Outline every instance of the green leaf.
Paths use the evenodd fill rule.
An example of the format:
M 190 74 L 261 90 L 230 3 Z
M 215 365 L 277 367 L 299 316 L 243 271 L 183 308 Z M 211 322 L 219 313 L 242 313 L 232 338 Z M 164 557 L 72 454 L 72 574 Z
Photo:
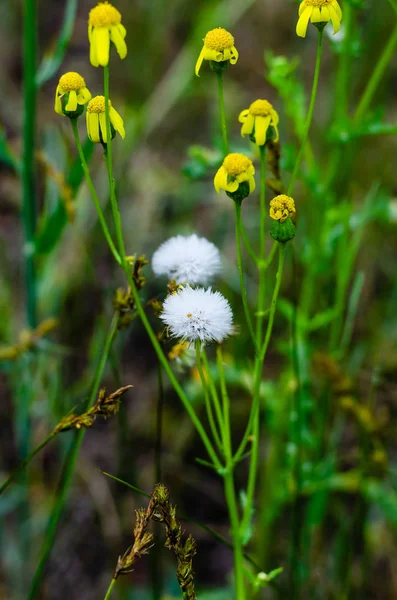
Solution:
M 64 15 L 63 24 L 57 41 L 54 48 L 47 53 L 44 57 L 41 64 L 38 69 L 36 76 L 36 83 L 37 87 L 41 87 L 46 82 L 56 73 L 62 63 L 72 35 L 77 11 L 77 0 L 67 0 Z

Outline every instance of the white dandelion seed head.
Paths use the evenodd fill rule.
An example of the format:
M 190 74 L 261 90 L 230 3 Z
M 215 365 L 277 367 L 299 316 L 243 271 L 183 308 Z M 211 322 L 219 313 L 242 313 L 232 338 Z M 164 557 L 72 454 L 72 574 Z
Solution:
M 167 297 L 163 304 L 163 311 L 160 317 L 168 327 L 172 336 L 192 342 L 199 340 L 204 343 L 215 341 L 219 343 L 233 332 L 233 316 L 231 308 L 228 302 L 220 292 L 215 292 L 210 289 L 198 288 L 194 289 L 187 286 L 178 292 Z
M 205 239 L 194 234 L 189 236 L 183 236 L 179 235 L 171 238 L 165 242 L 157 249 L 152 258 L 152 267 L 156 276 L 166 275 L 169 280 L 174 280 L 178 283 L 188 283 L 191 285 L 200 284 L 205 285 L 220 269 L 221 264 L 219 252 L 215 245 Z

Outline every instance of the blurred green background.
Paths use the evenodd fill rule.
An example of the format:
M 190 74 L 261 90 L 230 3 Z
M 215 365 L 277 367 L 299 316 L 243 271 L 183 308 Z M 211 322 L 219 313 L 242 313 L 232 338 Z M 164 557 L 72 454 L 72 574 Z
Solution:
M 389 62 L 364 115 L 353 127 L 351 118 L 388 40 L 395 32 L 397 17 L 387 0 L 347 1 L 340 3 L 351 16 L 349 37 L 326 35 L 318 98 L 306 162 L 294 195 L 297 207 L 297 236 L 289 252 L 274 336 L 266 363 L 263 396 L 262 484 L 266 479 L 265 462 L 272 459 L 272 479 L 258 497 L 254 537 L 260 520 L 268 533 L 261 568 L 285 567 L 277 588 L 263 589 L 263 598 L 290 598 L 288 584 L 291 529 L 297 511 L 301 522 L 301 598 L 396 599 L 397 540 L 396 405 L 397 400 L 396 155 L 397 38 Z M 231 200 L 214 192 L 212 180 L 221 158 L 216 80 L 206 64 L 197 79 L 193 69 L 206 31 L 220 25 L 232 31 L 241 58 L 225 75 L 225 100 L 232 149 L 256 154 L 240 136 L 237 115 L 256 98 L 267 98 L 279 112 L 283 178 L 288 181 L 300 139 L 315 61 L 316 31 L 312 26 L 305 41 L 296 36 L 297 3 L 284 0 L 117 1 L 127 31 L 128 56 L 122 63 L 113 52 L 111 67 L 111 100 L 125 120 L 127 139 L 113 141 L 115 172 L 127 252 L 151 255 L 160 243 L 174 234 L 196 232 L 212 240 L 222 251 L 224 269 L 215 286 L 230 300 L 241 332 L 226 345 L 235 438 L 240 440 L 250 408 L 251 365 L 239 291 Z M 50 316 L 60 319 L 55 332 L 15 359 L 0 361 L 1 480 L 18 464 L 19 459 L 42 440 L 65 413 L 85 401 L 112 313 L 112 297 L 123 280 L 109 253 L 77 161 L 69 123 L 53 112 L 54 89 L 61 74 L 71 70 L 81 73 L 93 95 L 102 94 L 102 71 L 89 66 L 86 22 L 91 2 L 53 2 L 42 0 L 38 3 L 38 39 L 39 55 L 35 174 L 37 221 L 35 251 L 39 321 Z M 156 357 L 138 320 L 118 336 L 102 383 L 110 390 L 132 383 L 135 388 L 125 396 L 120 416 L 95 425 L 85 437 L 54 546 L 37 598 L 56 600 L 67 597 L 87 600 L 103 598 L 118 556 L 131 542 L 135 509 L 147 501 L 96 471 L 101 468 L 149 492 L 155 482 L 154 453 L 158 387 Z M 23 112 L 22 78 L 23 2 L 0 0 L 0 90 L 0 341 L 3 349 L 16 344 L 27 325 L 20 176 Z M 0 598 L 16 600 L 26 598 L 37 565 L 62 464 L 74 434 L 62 434 L 33 461 L 26 475 L 0 498 Z M 186 414 L 166 382 L 162 461 L 163 479 L 180 511 L 228 536 L 228 520 L 220 478 L 194 460 L 205 455 Z M 231 551 L 195 524 L 183 522 L 199 543 L 194 566 L 201 599 L 230 599 Z M 120 599 L 150 599 L 152 561 L 143 558 L 131 576 L 120 579 L 113 596 Z M 293 486 L 294 424 L 293 402 L 298 390 L 302 404 L 302 495 L 296 500 Z M 106 214 L 110 216 L 106 172 L 101 149 L 87 146 L 91 170 Z M 253 196 L 244 202 L 244 219 L 251 242 L 257 244 L 258 198 Z M 161 555 L 167 596 L 179 598 L 173 559 L 165 549 Z M 198 411 L 202 399 L 195 373 L 186 367 L 179 375 Z M 164 285 L 155 281 L 148 265 L 144 297 L 165 296 Z M 249 292 L 255 290 L 255 273 L 246 256 L 246 281 Z M 242 487 L 246 481 L 245 463 L 237 471 Z M 63 28 L 65 56 L 61 63 L 63 45 L 58 43 Z M 297 320 L 295 306 L 299 306 L 303 316 Z

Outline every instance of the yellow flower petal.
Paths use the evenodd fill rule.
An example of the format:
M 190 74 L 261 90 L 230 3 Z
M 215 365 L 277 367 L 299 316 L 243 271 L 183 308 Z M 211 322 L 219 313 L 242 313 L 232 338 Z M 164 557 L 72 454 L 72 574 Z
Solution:
M 227 192 L 233 193 L 237 191 L 239 187 L 239 183 L 237 180 L 237 179 L 228 183 L 227 183 L 225 188 Z
M 329 7 L 329 10 L 330 16 L 334 30 L 333 34 L 335 34 L 339 31 L 340 27 L 340 20 L 335 9 L 331 4 Z
M 249 113 L 249 109 L 244 109 L 246 110 L 241 111 L 239 115 L 238 120 L 240 123 L 244 123 Z
M 217 193 L 219 194 L 221 189 L 226 189 L 227 183 L 227 174 L 223 166 L 221 166 L 218 170 L 215 176 L 214 181 L 214 186 Z
M 299 16 L 301 16 L 302 12 L 305 10 L 306 6 L 305 2 L 301 2 L 300 6 L 299 7 Z
M 245 135 L 250 135 L 253 131 L 255 119 L 253 115 L 249 114 L 248 115 L 243 125 L 241 130 L 241 134 L 244 138 Z
M 312 23 L 316 23 L 323 22 L 324 20 L 324 18 L 321 12 L 319 7 L 313 7 L 312 16 L 311 14 L 310 20 Z
M 63 116 L 62 108 L 62 104 L 60 96 L 59 84 L 58 84 L 56 89 L 55 98 L 54 109 L 56 113 L 62 116 Z
M 323 6 L 321 9 L 321 18 L 322 22 L 326 22 L 330 21 L 330 14 L 328 8 L 328 6 Z
M 235 46 L 234 45 L 231 49 L 231 52 L 230 63 L 233 65 L 237 63 L 239 56 L 239 54 Z
M 271 121 L 271 117 L 270 115 L 266 117 L 259 116 L 255 117 L 255 141 L 258 146 L 262 146 L 265 144 L 266 140 L 267 131 Z
M 87 103 L 91 98 L 91 94 L 88 89 L 88 88 L 85 87 L 80 90 L 77 96 L 77 100 L 79 104 L 83 105 Z
M 331 5 L 335 10 L 338 16 L 339 20 L 342 20 L 342 11 L 339 4 L 337 0 L 334 0 L 331 4 Z
M 99 64 L 97 56 L 97 45 L 96 30 L 92 29 L 90 44 L 90 61 L 92 65 L 93 66 L 98 68 Z
M 256 183 L 254 177 L 251 177 L 249 180 L 249 190 L 250 194 L 254 192 L 256 188 Z
M 121 36 L 125 39 L 127 31 L 126 30 L 126 29 L 122 23 L 121 23 L 117 25 L 117 27 L 119 31 Z
M 277 126 L 274 122 L 273 124 L 274 130 L 275 130 L 276 136 L 273 141 L 276 143 L 279 141 L 279 131 Z
M 107 132 L 106 121 L 106 117 L 105 113 L 98 113 L 99 115 L 99 125 L 102 137 L 103 142 L 106 143 L 107 143 Z
M 204 59 L 205 51 L 204 47 L 203 47 L 198 58 L 197 63 L 196 61 L 195 72 L 196 76 L 199 76 L 199 73 L 202 63 Z
M 302 11 L 302 12 L 297 23 L 296 30 L 297 35 L 300 37 L 306 37 L 307 29 L 311 14 L 312 14 L 313 7 L 309 6 L 308 5 L 304 11 Z
M 97 143 L 101 141 L 100 137 L 99 126 L 99 113 L 92 113 L 86 112 L 87 127 L 88 133 L 90 138 L 92 142 Z
M 77 108 L 77 94 L 75 90 L 71 90 L 69 93 L 69 97 L 68 102 L 65 108 L 66 111 L 74 112 Z
M 124 124 L 123 120 L 117 111 L 111 106 L 109 112 L 110 121 L 112 124 L 115 130 L 119 133 L 123 140 L 125 137 L 125 131 Z
M 109 55 L 110 39 L 109 32 L 108 28 L 103 27 L 95 28 L 96 47 L 97 51 L 97 57 L 99 65 L 104 67 L 108 65 L 109 61 Z
M 110 33 L 110 38 L 111 40 L 114 44 L 119 55 L 121 59 L 125 58 L 127 54 L 127 46 L 121 33 L 119 30 L 119 26 L 116 26 L 111 28 Z

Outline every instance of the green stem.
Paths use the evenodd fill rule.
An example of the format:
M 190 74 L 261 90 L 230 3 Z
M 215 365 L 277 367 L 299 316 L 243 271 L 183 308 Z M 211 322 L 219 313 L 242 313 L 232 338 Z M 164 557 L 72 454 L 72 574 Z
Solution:
M 27 311 L 28 323 L 31 328 L 35 328 L 37 324 L 36 285 L 36 273 L 34 257 L 34 241 L 36 225 L 35 186 L 35 170 L 34 166 L 35 156 L 36 101 L 37 95 L 35 80 L 37 61 L 37 13 L 36 0 L 24 0 L 24 17 L 23 22 L 24 44 L 24 68 L 23 72 L 24 86 L 24 107 L 23 140 L 22 187 L 22 217 L 25 235 L 25 269 L 27 301 Z
M 202 367 L 201 358 L 201 343 L 198 339 L 195 344 L 196 352 L 196 364 L 200 377 L 204 394 L 206 410 L 211 431 L 213 435 L 215 441 L 220 451 L 222 451 L 222 442 L 216 426 L 209 395 L 208 391 L 208 387 Z
M 243 240 L 243 242 L 248 252 L 254 263 L 258 266 L 259 264 L 259 260 L 250 242 L 244 225 L 243 220 L 241 220 L 241 236 Z
M 39 564 L 35 573 L 29 593 L 28 600 L 33 600 L 37 595 L 43 574 L 55 540 L 57 528 L 62 514 L 77 459 L 84 436 L 86 430 L 81 430 L 75 433 L 65 461 L 53 509 L 50 518 L 42 550 Z M 119 318 L 118 314 L 115 314 L 112 319 L 105 343 L 95 374 L 90 396 L 83 409 L 88 410 L 94 403 L 98 395 L 101 380 L 108 356 L 116 334 Z
M 107 167 L 109 184 L 111 206 L 115 224 L 118 247 L 121 259 L 121 264 L 126 265 L 126 259 L 120 212 L 119 211 L 115 191 L 115 183 L 113 173 L 112 148 L 111 132 L 109 112 L 109 67 L 108 65 L 104 67 L 104 85 L 105 107 L 106 130 L 107 136 L 107 143 L 105 147 L 105 158 Z
M 356 123 L 361 120 L 368 108 L 376 92 L 380 82 L 385 73 L 385 72 L 392 57 L 397 43 L 397 25 L 396 25 L 387 43 L 379 60 L 377 61 L 375 69 L 370 78 L 359 103 L 354 115 L 354 122 Z
M 224 370 L 222 348 L 218 343 L 216 352 L 217 354 L 217 364 L 220 382 L 222 402 L 223 412 L 223 442 L 226 455 L 232 457 L 231 431 L 230 420 L 230 401 L 227 390 Z
M 256 345 L 259 349 L 262 343 L 263 327 L 266 293 L 266 279 L 265 266 L 266 250 L 265 245 L 266 233 L 265 229 L 266 225 L 266 146 L 261 146 L 260 149 L 260 251 L 259 255 L 260 259 L 259 268 L 259 283 L 256 328 Z
M 250 457 L 250 462 L 246 501 L 241 527 L 243 533 L 248 527 L 252 512 L 257 472 L 259 449 L 260 421 L 260 386 L 264 362 L 271 337 L 274 321 L 278 297 L 281 285 L 285 254 L 285 244 L 280 244 L 279 259 L 276 281 L 271 303 L 271 308 L 264 341 L 259 357 L 255 360 L 254 379 L 254 385 L 252 409 L 253 416 L 252 421 L 252 449 Z
M 218 91 L 219 105 L 221 128 L 224 154 L 225 156 L 229 154 L 229 147 L 227 127 L 226 119 L 224 102 L 223 81 L 223 72 L 217 71 Z
M 287 195 L 291 195 L 292 194 L 296 178 L 298 174 L 305 149 L 306 143 L 308 138 L 313 116 L 318 86 L 321 62 L 323 42 L 323 30 L 318 30 L 318 41 L 316 63 L 313 82 L 311 97 L 308 114 L 306 120 L 304 133 L 301 145 L 289 185 Z
M 108 600 L 110 599 L 113 588 L 116 582 L 116 579 L 112 578 L 114 579 L 112 579 L 106 594 L 104 600 Z
M 220 430 L 223 431 L 224 425 L 224 419 L 220 402 L 216 386 L 211 373 L 210 366 L 206 352 L 204 347 L 202 347 L 202 356 L 204 364 L 207 374 L 209 387 L 213 401 Z
M 113 255 L 118 264 L 121 264 L 121 260 L 112 240 L 97 194 L 91 178 L 88 166 L 84 154 L 78 131 L 78 123 L 77 119 L 71 119 L 70 121 L 72 126 L 75 142 L 81 162 L 81 165 L 94 203 L 103 232 Z
M 244 311 L 247 324 L 253 343 L 255 350 L 257 350 L 255 335 L 250 315 L 246 290 L 244 282 L 244 278 L 241 247 L 240 237 L 241 231 L 241 202 L 236 201 L 234 202 L 235 210 L 235 234 L 236 240 L 237 258 L 239 275 L 241 292 Z
M 46 437 L 18 466 L 10 476 L 0 487 L 0 496 L 17 477 L 19 473 L 21 473 L 35 456 L 51 441 L 56 434 L 54 431 Z
M 235 591 L 236 595 L 235 600 L 245 600 L 246 596 L 245 592 L 244 569 L 244 557 L 243 548 L 241 540 L 240 526 L 233 475 L 233 470 L 230 464 L 228 469 L 227 467 L 224 477 L 225 489 L 225 496 L 228 507 L 231 524 L 233 546 L 234 566 Z

